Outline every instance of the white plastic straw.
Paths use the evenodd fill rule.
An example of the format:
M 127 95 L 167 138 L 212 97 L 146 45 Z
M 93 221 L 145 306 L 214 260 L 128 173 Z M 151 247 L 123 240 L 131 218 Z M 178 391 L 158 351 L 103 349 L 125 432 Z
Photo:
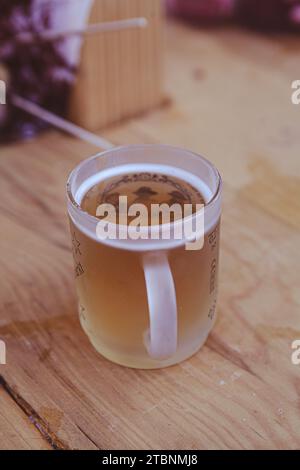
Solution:
M 64 131 L 95 146 L 105 150 L 114 147 L 112 143 L 105 139 L 80 127 L 41 107 L 36 104 L 21 97 L 17 95 L 13 94 L 11 97 L 14 106 L 35 116 L 59 129 Z
M 145 28 L 148 23 L 147 19 L 143 17 L 133 18 L 121 20 L 91 24 L 87 26 L 83 29 L 67 30 L 62 31 L 50 30 L 45 30 L 39 31 L 33 34 L 32 32 L 23 32 L 15 36 L 14 40 L 20 43 L 30 43 L 34 42 L 38 39 L 42 39 L 46 41 L 50 41 L 65 38 L 63 37 L 74 35 L 90 35 L 102 32 L 118 31 L 126 29 L 137 28 Z

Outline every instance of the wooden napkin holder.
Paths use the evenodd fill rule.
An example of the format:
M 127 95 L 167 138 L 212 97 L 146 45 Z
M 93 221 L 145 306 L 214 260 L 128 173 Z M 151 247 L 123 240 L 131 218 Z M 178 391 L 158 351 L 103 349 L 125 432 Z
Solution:
M 94 23 L 138 17 L 145 17 L 148 21 L 148 27 L 112 32 L 103 32 L 85 38 L 82 50 L 82 54 L 78 77 L 72 92 L 70 107 L 70 119 L 77 124 L 93 131 L 97 130 L 108 125 L 139 114 L 160 105 L 163 97 L 162 90 L 162 13 L 161 0 L 95 0 L 90 17 L 90 23 Z

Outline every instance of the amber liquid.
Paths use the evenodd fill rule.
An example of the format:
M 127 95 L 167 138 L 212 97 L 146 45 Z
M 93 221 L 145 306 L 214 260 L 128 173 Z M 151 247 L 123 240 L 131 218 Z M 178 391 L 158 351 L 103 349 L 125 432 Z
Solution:
M 173 248 L 171 240 L 168 252 L 168 258 L 176 289 L 178 324 L 178 345 L 176 355 L 163 360 L 157 360 L 150 357 L 145 346 L 145 335 L 149 328 L 149 318 L 147 297 L 143 267 L 143 252 L 118 248 L 87 236 L 71 220 L 71 229 L 77 290 L 79 299 L 79 311 L 81 324 L 97 351 L 112 361 L 131 367 L 144 368 L 155 368 L 174 364 L 188 357 L 201 347 L 213 325 L 215 318 L 217 291 L 217 280 L 219 241 L 219 221 L 205 234 L 203 249 L 195 251 L 187 251 L 184 244 Z M 138 173 L 114 177 L 96 184 L 89 189 L 81 200 L 81 208 L 95 217 L 97 206 L 103 202 L 109 202 L 117 205 L 117 195 L 127 195 L 129 203 L 137 201 L 149 205 L 153 202 L 181 203 L 202 203 L 207 199 L 200 191 L 185 181 L 172 176 L 149 173 Z

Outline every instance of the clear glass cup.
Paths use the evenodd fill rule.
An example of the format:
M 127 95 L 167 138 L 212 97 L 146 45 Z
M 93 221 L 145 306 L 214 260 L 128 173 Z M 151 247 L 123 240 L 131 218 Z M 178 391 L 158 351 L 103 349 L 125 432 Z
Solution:
M 199 155 L 189 151 L 165 145 L 135 145 L 114 148 L 89 158 L 77 166 L 70 175 L 67 186 L 67 197 L 75 270 L 76 284 L 79 302 L 79 314 L 82 327 L 97 351 L 112 361 L 125 366 L 144 369 L 166 367 L 177 363 L 196 353 L 204 343 L 215 322 L 216 312 L 222 182 L 219 173 L 211 163 Z M 141 168 L 147 171 L 174 175 L 205 193 L 203 246 L 199 250 L 187 249 L 186 238 L 177 239 L 172 234 L 177 221 L 170 223 L 171 233 L 169 240 L 164 237 L 165 224 L 155 226 L 157 237 L 149 239 L 118 238 L 113 240 L 100 240 L 96 233 L 99 219 L 84 211 L 81 206 L 82 197 L 93 182 L 111 172 L 125 174 L 129 169 L 139 172 Z M 199 213 L 194 213 L 190 219 L 195 219 Z

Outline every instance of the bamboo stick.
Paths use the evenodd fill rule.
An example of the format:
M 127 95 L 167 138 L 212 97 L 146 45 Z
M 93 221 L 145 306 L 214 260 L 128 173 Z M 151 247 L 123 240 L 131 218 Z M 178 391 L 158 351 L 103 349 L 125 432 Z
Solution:
M 115 146 L 107 140 L 76 125 L 45 109 L 36 104 L 17 95 L 13 94 L 11 97 L 13 105 L 18 108 L 34 116 L 39 118 L 55 127 L 72 135 L 93 145 L 102 149 L 109 149 Z
M 33 43 L 41 39 L 45 41 L 50 41 L 62 39 L 68 36 L 77 35 L 82 35 L 87 36 L 102 32 L 111 32 L 129 29 L 140 28 L 144 28 L 147 26 L 147 22 L 146 18 L 141 17 L 137 18 L 132 18 L 113 21 L 102 22 L 88 25 L 85 29 L 65 30 L 66 31 L 47 30 L 39 31 L 35 33 L 29 32 L 23 32 L 15 36 L 13 40 L 19 43 L 26 44 Z

